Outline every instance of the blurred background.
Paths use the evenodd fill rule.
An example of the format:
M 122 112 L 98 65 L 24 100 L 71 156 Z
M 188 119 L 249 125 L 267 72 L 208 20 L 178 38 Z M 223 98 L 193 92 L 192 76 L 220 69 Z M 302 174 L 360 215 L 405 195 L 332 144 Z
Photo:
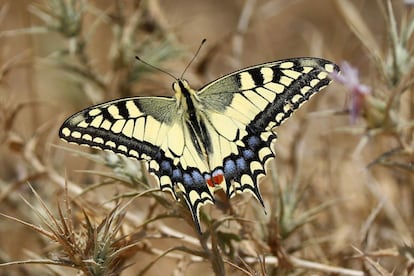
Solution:
M 6 216 L 0 217 L 0 264 L 0 275 L 76 275 L 154 275 L 165 273 L 172 275 L 206 275 L 230 273 L 237 275 L 340 275 L 413 275 L 414 261 L 413 235 L 414 155 L 413 39 L 414 23 L 412 1 L 270 0 L 192 1 L 188 0 L 108 1 L 76 0 L 14 1 L 2 0 L 0 7 L 0 212 Z M 58 140 L 58 129 L 66 117 L 91 105 L 121 97 L 151 95 L 172 95 L 172 78 L 137 61 L 136 56 L 179 77 L 204 38 L 208 40 L 184 76 L 195 89 L 225 74 L 247 66 L 290 57 L 311 56 L 329 59 L 342 67 L 342 75 L 320 94 L 314 97 L 283 125 L 277 128 L 276 156 L 260 186 L 265 200 L 267 216 L 251 195 L 238 195 L 225 206 L 206 206 L 202 208 L 203 227 L 209 233 L 201 237 L 195 232 L 186 206 L 174 200 L 169 193 L 155 191 L 158 185 L 139 162 L 101 151 L 70 145 Z M 10 265 L 14 261 L 28 261 L 24 264 Z

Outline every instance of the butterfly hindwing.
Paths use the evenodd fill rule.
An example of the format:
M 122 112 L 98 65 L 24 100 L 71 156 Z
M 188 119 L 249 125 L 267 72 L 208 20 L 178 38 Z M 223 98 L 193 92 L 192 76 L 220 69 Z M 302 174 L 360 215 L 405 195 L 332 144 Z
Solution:
M 215 80 L 197 91 L 190 88 L 185 80 L 177 80 L 173 87 L 176 94 L 172 97 L 136 97 L 117 100 L 93 106 L 79 112 L 68 118 L 61 127 L 59 134 L 61 138 L 69 142 L 108 150 L 147 162 L 149 172 L 157 177 L 161 190 L 170 190 L 175 198 L 179 198 L 177 192 L 181 193 L 191 211 L 196 227 L 200 232 L 199 217 L 199 208 L 206 203 L 214 203 L 214 192 L 217 187 L 222 187 L 229 198 L 240 192 L 249 191 L 264 205 L 258 186 L 259 179 L 266 174 L 266 165 L 274 156 L 272 143 L 277 139 L 273 130 L 290 116 L 297 108 L 314 94 L 328 85 L 331 80 L 329 74 L 339 69 L 336 65 L 326 60 L 315 58 L 294 58 L 257 65 L 240 70 Z

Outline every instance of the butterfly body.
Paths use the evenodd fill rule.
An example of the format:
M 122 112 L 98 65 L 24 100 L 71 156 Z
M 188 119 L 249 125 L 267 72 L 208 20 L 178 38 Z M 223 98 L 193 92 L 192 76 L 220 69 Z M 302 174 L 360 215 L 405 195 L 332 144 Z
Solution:
M 305 101 L 330 83 L 329 73 L 339 70 L 336 65 L 326 60 L 314 58 L 294 58 L 257 65 L 240 70 L 220 78 L 197 90 L 191 88 L 187 81 L 180 79 L 173 83 L 174 97 L 135 97 L 116 100 L 90 107 L 73 115 L 65 121 L 60 130 L 60 137 L 67 141 L 108 150 L 141 160 L 147 161 L 149 172 L 156 176 L 162 190 L 170 190 L 177 200 L 179 191 L 183 196 L 199 229 L 198 213 L 201 206 L 206 203 L 214 203 L 214 192 L 219 188 L 223 189 L 229 198 L 239 192 L 250 191 L 264 206 L 258 185 L 259 179 L 266 174 L 266 165 L 274 156 L 272 144 L 277 138 L 273 130 L 292 114 Z

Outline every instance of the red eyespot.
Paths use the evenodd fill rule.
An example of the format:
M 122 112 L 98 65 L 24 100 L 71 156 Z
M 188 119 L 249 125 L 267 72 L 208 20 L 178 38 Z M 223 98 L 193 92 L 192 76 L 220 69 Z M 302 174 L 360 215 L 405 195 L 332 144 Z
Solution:
M 215 185 L 213 182 L 212 178 L 210 177 L 209 176 L 206 180 L 206 182 L 210 187 L 214 187 Z
M 218 185 L 222 183 L 224 179 L 224 178 L 223 174 L 220 174 L 213 176 L 213 182 Z
M 213 175 L 212 178 L 210 174 L 205 175 L 205 180 L 206 182 L 209 186 L 214 188 L 216 185 L 220 185 L 223 182 L 224 178 L 223 171 L 219 169 L 215 171 L 214 171 L 212 175 Z
M 209 176 L 206 177 L 206 181 L 207 185 L 214 188 L 216 185 L 220 185 L 221 183 L 222 181 L 223 183 L 224 178 L 223 174 L 217 174 L 212 177 L 214 178 L 212 178 Z

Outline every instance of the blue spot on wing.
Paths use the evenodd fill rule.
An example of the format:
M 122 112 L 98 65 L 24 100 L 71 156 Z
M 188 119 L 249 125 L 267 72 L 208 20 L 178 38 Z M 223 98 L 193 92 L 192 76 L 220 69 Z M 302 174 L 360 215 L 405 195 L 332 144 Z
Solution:
M 192 173 L 193 183 L 199 185 L 205 185 L 205 180 L 204 178 L 198 170 L 194 170 Z
M 261 137 L 253 136 L 249 136 L 247 139 L 247 143 L 248 147 L 252 150 L 256 150 L 260 145 L 262 142 L 260 138 Z
M 191 186 L 193 184 L 193 180 L 190 174 L 188 173 L 184 173 L 183 176 L 183 184 L 186 185 Z
M 175 182 L 182 182 L 182 171 L 179 169 L 177 168 L 173 170 L 172 173 L 172 180 Z
M 242 153 L 243 153 L 243 158 L 246 160 L 251 160 L 255 157 L 255 153 L 252 150 L 248 149 L 244 149 Z
M 237 173 L 236 165 L 234 161 L 235 160 L 229 159 L 224 161 L 224 174 L 227 181 L 235 178 Z
M 170 162 L 169 162 L 165 160 L 161 162 L 160 167 L 160 173 L 164 175 L 172 175 L 172 168 Z
M 247 164 L 245 159 L 242 158 L 244 157 L 240 157 L 236 159 L 237 170 L 239 174 L 243 173 L 247 168 Z

